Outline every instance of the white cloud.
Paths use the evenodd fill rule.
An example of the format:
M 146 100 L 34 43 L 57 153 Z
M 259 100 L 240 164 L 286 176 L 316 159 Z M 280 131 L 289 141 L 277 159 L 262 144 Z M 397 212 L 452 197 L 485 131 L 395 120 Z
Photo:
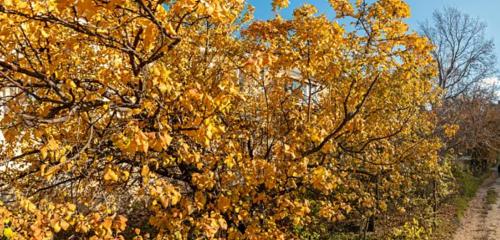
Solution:
M 500 79 L 497 77 L 489 77 L 491 78 L 487 78 L 483 80 L 483 82 L 485 85 L 492 86 L 496 86 L 494 85 L 498 86 L 500 83 Z
M 500 77 L 489 77 L 491 78 L 487 78 L 482 81 L 483 86 L 488 87 L 486 88 L 491 88 L 495 89 L 497 99 L 500 99 Z

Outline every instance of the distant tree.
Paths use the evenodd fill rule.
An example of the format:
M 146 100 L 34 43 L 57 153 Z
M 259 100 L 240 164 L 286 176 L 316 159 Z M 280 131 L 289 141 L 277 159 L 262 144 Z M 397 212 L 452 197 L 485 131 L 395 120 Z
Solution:
M 453 104 L 448 104 L 447 109 L 440 118 L 445 120 L 448 126 L 452 125 L 459 126 L 459 128 L 456 135 L 447 141 L 448 148 L 452 148 L 456 150 L 460 153 L 472 156 L 476 162 L 480 163 L 483 168 L 486 167 L 488 162 L 494 163 L 500 148 L 500 109 L 498 104 L 494 103 L 494 94 L 490 91 L 483 89 L 472 92 L 466 96 L 461 96 L 453 100 Z M 482 171 L 487 169 L 478 169 Z
M 420 25 L 421 34 L 425 35 L 430 40 L 434 46 L 432 53 L 437 65 L 437 76 L 434 83 L 444 90 L 442 105 L 433 108 L 438 118 L 438 133 L 447 146 L 442 149 L 442 154 L 453 152 L 457 154 L 472 155 L 474 162 L 480 162 L 483 171 L 490 154 L 495 153 L 498 147 L 498 130 L 495 126 L 497 122 L 496 117 L 497 108 L 493 103 L 495 99 L 495 86 L 484 82 L 488 79 L 494 77 L 497 72 L 493 41 L 485 37 L 486 24 L 479 19 L 473 17 L 454 8 L 449 7 L 434 12 L 432 19 Z M 450 132 L 457 133 L 450 137 Z
M 432 20 L 420 25 L 421 32 L 436 46 L 432 53 L 438 65 L 438 77 L 436 81 L 438 86 L 446 90 L 445 99 L 451 99 L 469 92 L 484 79 L 494 76 L 496 72 L 496 58 L 494 54 L 494 44 L 492 40 L 485 37 L 486 24 L 478 19 L 461 12 L 454 8 L 447 7 L 442 10 L 435 11 Z

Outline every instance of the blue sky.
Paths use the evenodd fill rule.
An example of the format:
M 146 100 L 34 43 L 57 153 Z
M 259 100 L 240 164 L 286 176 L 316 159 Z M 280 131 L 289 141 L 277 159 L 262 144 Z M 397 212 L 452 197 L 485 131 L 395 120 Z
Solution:
M 415 30 L 419 23 L 424 21 L 432 16 L 432 12 L 437 9 L 441 9 L 446 6 L 450 6 L 455 7 L 464 12 L 474 16 L 478 17 L 488 24 L 487 37 L 495 39 L 497 57 L 500 61 L 500 0 L 407 0 L 412 10 L 412 15 L 408 22 Z M 329 16 L 334 16 L 334 12 L 329 5 L 327 0 L 290 0 L 290 8 L 279 11 L 283 17 L 289 17 L 293 9 L 305 3 L 309 3 L 314 5 L 319 9 L 320 13 L 323 13 Z M 258 19 L 266 19 L 272 17 L 273 13 L 271 7 L 271 0 L 248 0 L 249 3 L 256 7 L 255 17 Z

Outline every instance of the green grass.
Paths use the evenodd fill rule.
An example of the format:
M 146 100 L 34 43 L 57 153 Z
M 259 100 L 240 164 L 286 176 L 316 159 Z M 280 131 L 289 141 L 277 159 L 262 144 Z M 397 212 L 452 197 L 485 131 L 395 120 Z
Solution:
M 466 211 L 468 207 L 468 204 L 469 200 L 465 197 L 461 196 L 454 198 L 454 204 L 456 207 L 456 213 L 459 219 L 462 218 Z
M 329 240 L 360 240 L 364 239 L 358 234 L 341 233 L 337 233 L 337 234 L 332 235 L 327 238 Z M 370 236 L 366 236 L 365 240 L 372 240 L 374 239 Z
M 456 213 L 458 218 L 462 218 L 466 210 L 467 210 L 469 201 L 473 198 L 484 180 L 490 175 L 486 174 L 479 177 L 473 176 L 470 172 L 457 169 L 454 171 L 454 175 L 457 181 L 459 188 L 459 194 L 455 197 L 453 202 L 456 208 Z
M 489 205 L 496 204 L 497 200 L 497 194 L 495 190 L 493 189 L 489 189 L 487 192 L 486 199 L 486 203 Z

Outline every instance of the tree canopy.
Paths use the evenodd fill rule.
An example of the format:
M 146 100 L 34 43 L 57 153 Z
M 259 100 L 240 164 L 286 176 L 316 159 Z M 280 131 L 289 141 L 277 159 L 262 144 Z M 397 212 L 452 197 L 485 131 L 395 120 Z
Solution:
M 3 92 L 0 101 L 4 114 L 1 123 L 4 139 L 1 151 L 0 218 L 9 220 L 17 238 L 44 239 L 70 234 L 97 239 L 133 236 L 138 239 L 149 235 L 158 239 L 227 238 L 232 239 L 287 239 L 298 236 L 296 230 L 321 222 L 341 224 L 353 219 L 365 219 L 384 211 L 404 211 L 423 197 L 419 189 L 441 178 L 447 167 L 439 162 L 440 139 L 433 136 L 435 117 L 428 107 L 439 99 L 439 89 L 433 87 L 431 80 L 437 74 L 431 52 L 432 46 L 425 38 L 409 31 L 403 20 L 409 16 L 409 7 L 403 0 L 378 0 L 368 4 L 363 1 L 329 0 L 337 15 L 333 21 L 318 13 L 311 4 L 295 9 L 292 19 L 277 17 L 266 21 L 252 21 L 253 8 L 241 0 L 48 0 L 38 1 L 2 0 L 0 6 L 0 87 Z M 273 8 L 285 8 L 289 2 L 274 0 Z M 352 23 L 352 28 L 339 23 L 340 17 Z

